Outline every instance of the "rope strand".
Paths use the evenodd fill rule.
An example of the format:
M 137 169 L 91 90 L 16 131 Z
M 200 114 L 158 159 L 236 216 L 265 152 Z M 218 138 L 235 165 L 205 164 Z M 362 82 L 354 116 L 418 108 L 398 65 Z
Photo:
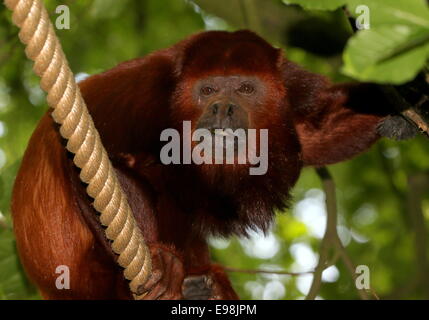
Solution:
M 76 166 L 81 169 L 80 178 L 87 185 L 87 192 L 94 200 L 93 206 L 100 214 L 100 223 L 106 227 L 105 232 L 107 238 L 112 241 L 112 249 L 118 256 L 117 263 L 124 268 L 124 277 L 130 281 L 129 285 L 135 299 L 142 298 L 137 295 L 139 287 L 145 284 L 149 277 L 151 270 L 151 260 L 148 248 L 132 213 L 130 206 L 117 178 L 113 167 L 104 148 L 69 66 L 46 10 L 41 0 L 5 0 L 5 5 L 13 11 L 12 20 L 20 29 L 19 38 L 26 46 L 25 50 L 27 57 L 35 62 L 33 68 L 34 72 L 41 77 L 40 86 L 47 94 L 47 100 L 50 107 L 54 109 L 52 115 L 54 121 L 60 124 L 60 132 L 63 138 L 68 140 L 66 148 L 75 155 L 73 160 Z

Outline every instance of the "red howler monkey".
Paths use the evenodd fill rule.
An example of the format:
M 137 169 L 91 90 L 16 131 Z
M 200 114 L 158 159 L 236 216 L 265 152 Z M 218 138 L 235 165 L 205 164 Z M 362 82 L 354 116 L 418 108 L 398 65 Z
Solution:
M 281 51 L 250 31 L 225 32 L 213 31 L 194 35 L 167 49 L 155 52 L 145 57 L 122 63 L 110 70 L 90 77 L 80 83 L 80 88 L 105 146 L 114 165 L 139 225 L 151 251 L 153 262 L 153 275 L 142 290 L 148 292 L 146 299 L 175 299 L 188 298 L 233 299 L 238 298 L 221 267 L 211 264 L 206 239 L 208 235 L 245 235 L 248 229 L 267 230 L 272 222 L 275 210 L 285 208 L 290 190 L 297 180 L 303 166 L 322 166 L 348 159 L 365 150 L 380 137 L 376 128 L 384 125 L 389 112 L 382 95 L 373 84 L 333 85 L 324 77 L 304 70 L 285 59 Z M 40 122 L 30 141 L 14 186 L 12 211 L 19 255 L 26 271 L 46 299 L 129 299 L 131 295 L 121 271 L 98 223 L 96 214 L 74 167 L 56 127 L 48 112 Z M 183 121 L 191 121 L 193 129 L 268 129 L 268 171 L 262 175 L 249 175 L 249 164 L 164 165 L 160 160 L 160 151 L 165 142 L 160 141 L 160 133 L 167 128 L 181 129 Z M 70 290 L 56 289 L 56 267 L 67 265 L 70 271 Z

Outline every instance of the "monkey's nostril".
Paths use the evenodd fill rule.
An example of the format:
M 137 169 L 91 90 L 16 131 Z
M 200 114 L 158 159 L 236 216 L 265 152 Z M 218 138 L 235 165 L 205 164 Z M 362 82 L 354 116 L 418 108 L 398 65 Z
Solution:
M 232 116 L 234 112 L 234 107 L 236 107 L 232 104 L 229 104 L 228 107 L 227 114 L 228 116 Z
M 214 104 L 212 107 L 212 110 L 213 114 L 217 114 L 218 112 L 219 105 L 218 104 Z

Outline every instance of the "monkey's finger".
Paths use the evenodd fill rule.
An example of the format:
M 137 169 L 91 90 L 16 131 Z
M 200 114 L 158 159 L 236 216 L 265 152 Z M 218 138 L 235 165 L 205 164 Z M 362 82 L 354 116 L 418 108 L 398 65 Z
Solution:
M 144 285 L 139 288 L 139 294 L 148 293 L 155 287 L 157 283 L 159 283 L 163 276 L 164 265 L 160 250 L 156 249 L 157 250 L 153 252 L 152 259 L 152 265 L 153 263 L 152 273 L 149 278 L 149 279 Z M 145 299 L 148 299 L 149 295 L 149 294 L 145 296 Z
M 162 275 L 160 279 L 150 291 L 147 296 L 147 299 L 160 300 L 166 300 L 169 296 L 165 294 L 169 290 L 171 283 L 172 271 L 172 267 L 176 261 L 174 260 L 181 261 L 172 254 L 161 249 L 160 248 L 159 253 L 160 265 L 162 265 Z M 181 262 L 180 264 L 181 269 L 183 269 Z
M 169 276 L 168 277 L 167 289 L 165 293 L 159 299 L 166 300 L 175 300 L 183 298 L 181 289 L 183 280 L 185 274 L 182 262 L 175 256 L 171 255 L 171 258 L 168 258 L 169 263 L 167 272 Z
M 159 296 L 155 299 L 162 300 L 169 300 L 172 295 L 171 292 L 175 290 L 172 287 L 172 280 L 174 276 L 173 273 L 176 257 L 171 254 L 172 253 L 167 252 L 163 252 L 162 257 L 164 264 L 165 267 L 164 272 L 164 276 L 160 283 L 158 285 L 160 288 L 159 292 L 160 292 Z

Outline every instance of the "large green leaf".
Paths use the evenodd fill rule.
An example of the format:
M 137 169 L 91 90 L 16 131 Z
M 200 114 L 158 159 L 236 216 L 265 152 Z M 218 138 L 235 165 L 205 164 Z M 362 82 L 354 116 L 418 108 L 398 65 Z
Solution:
M 345 4 L 347 0 L 284 0 L 282 1 L 286 4 L 297 4 L 308 10 L 334 10 L 340 7 Z
M 344 5 L 347 5 L 351 13 L 355 13 L 356 6 L 367 5 L 370 11 L 371 21 L 377 24 L 388 23 L 402 23 L 406 22 L 422 26 L 429 26 L 429 10 L 425 0 L 374 0 L 370 1 L 354 0 L 282 0 L 286 4 L 297 4 L 308 10 L 334 10 Z
M 345 51 L 343 72 L 347 75 L 362 81 L 370 81 L 384 83 L 400 84 L 412 79 L 422 68 L 428 59 L 429 29 L 429 9 L 425 0 L 381 0 L 364 3 L 360 0 L 329 0 L 323 1 L 301 0 L 286 0 L 282 2 L 298 4 L 307 9 L 315 9 L 330 10 L 335 9 L 346 3 L 350 12 L 356 16 L 355 10 L 357 6 L 364 5 L 368 6 L 370 30 L 360 31 L 350 39 Z
M 364 30 L 357 33 L 349 42 L 344 53 L 344 60 L 345 64 L 343 68 L 344 73 L 362 81 L 373 81 L 381 83 L 391 83 L 398 84 L 412 79 L 422 68 L 425 64 L 429 55 L 429 29 L 419 27 L 410 25 L 385 25 L 368 30 Z
M 371 26 L 374 27 L 385 24 L 410 24 L 429 28 L 429 8 L 425 1 L 425 0 L 375 0 L 364 3 L 360 0 L 347 0 L 348 7 L 351 13 L 355 13 L 356 7 L 362 5 L 366 5 L 369 9 Z

